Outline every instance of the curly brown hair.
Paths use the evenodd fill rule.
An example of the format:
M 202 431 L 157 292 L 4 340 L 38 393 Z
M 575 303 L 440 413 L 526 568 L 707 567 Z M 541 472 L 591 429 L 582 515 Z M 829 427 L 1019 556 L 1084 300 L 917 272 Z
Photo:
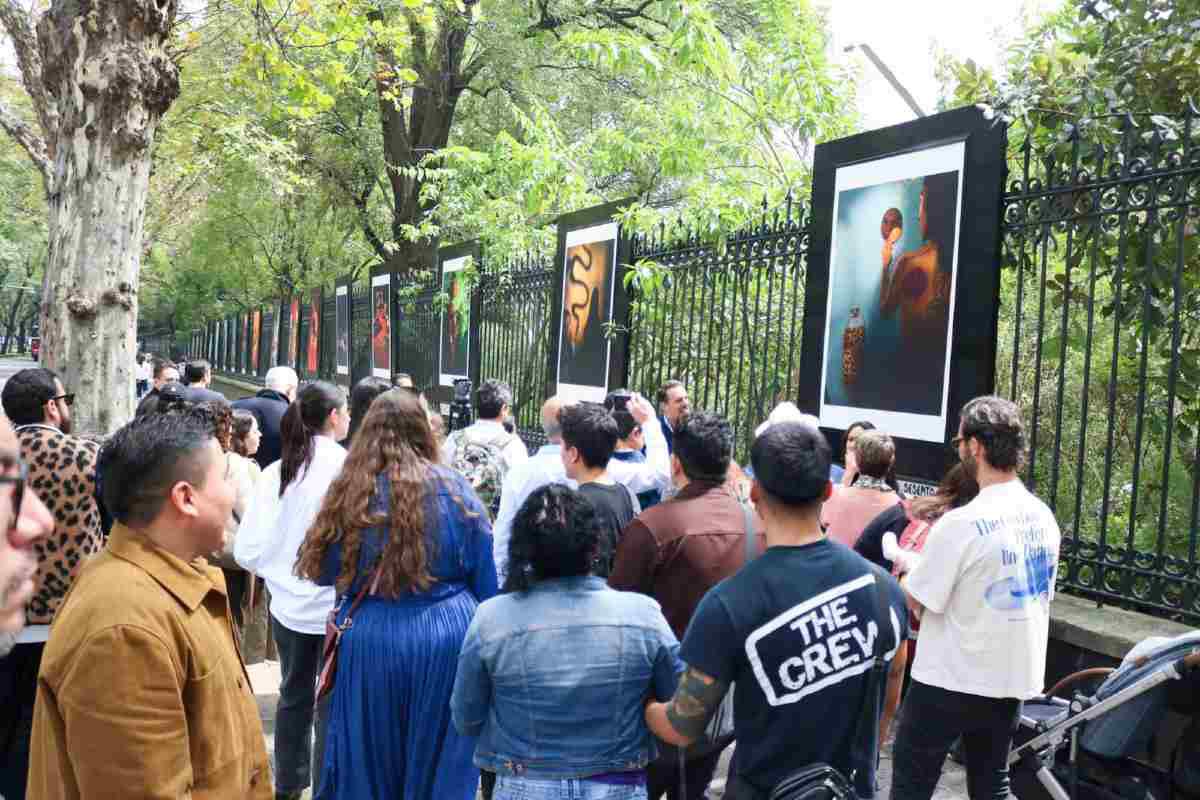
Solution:
M 425 591 L 432 585 L 425 537 L 424 498 L 430 484 L 430 465 L 438 460 L 438 452 L 426 412 L 418 397 L 405 390 L 389 390 L 374 400 L 354 440 L 339 476 L 332 482 L 320 510 L 299 551 L 295 572 L 300 577 L 315 581 L 321 573 L 322 562 L 331 545 L 341 543 L 341 563 L 336 584 L 339 593 L 346 593 L 357 575 L 362 533 L 367 528 L 386 525 L 390 531 L 383 550 L 378 593 L 395 597 L 408 590 Z M 390 514 L 369 511 L 379 475 L 386 475 L 390 485 Z
M 213 416 L 214 435 L 220 444 L 223 452 L 229 452 L 232 448 L 232 440 L 234 424 L 234 412 L 230 403 L 223 399 L 214 399 L 198 404 Z

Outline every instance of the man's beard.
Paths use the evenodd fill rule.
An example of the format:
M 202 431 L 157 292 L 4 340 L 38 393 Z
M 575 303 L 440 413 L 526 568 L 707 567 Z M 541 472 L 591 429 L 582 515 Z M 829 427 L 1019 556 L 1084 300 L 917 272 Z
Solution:
M 961 458 L 961 462 L 967 475 L 973 480 L 977 480 L 978 472 L 978 462 L 969 452 Z
M 71 434 L 73 426 L 71 418 L 67 418 L 60 420 L 59 428 L 62 433 L 67 435 Z

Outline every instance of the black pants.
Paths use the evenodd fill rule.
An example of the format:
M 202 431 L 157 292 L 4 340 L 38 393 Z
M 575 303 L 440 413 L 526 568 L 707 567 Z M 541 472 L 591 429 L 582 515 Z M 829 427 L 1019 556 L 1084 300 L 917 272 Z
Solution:
M 239 633 L 243 630 L 244 624 L 243 606 L 248 588 L 249 573 L 240 569 L 230 569 L 222 567 L 227 589 L 227 594 L 233 619 Z
M 281 664 L 281 684 L 276 713 L 274 747 L 276 791 L 282 793 L 301 791 L 310 785 L 313 723 L 314 717 L 315 683 L 324 637 L 292 631 L 281 624 L 272 615 L 271 624 Z
M 962 737 L 967 771 L 969 797 L 973 800 L 1006 800 L 1009 792 L 1008 753 L 1018 721 L 1021 704 L 1019 700 L 982 697 L 929 686 L 914 680 L 904 701 L 893 753 L 892 800 L 929 800 L 939 780 L 945 759 L 956 738 Z
M 0 659 L 0 762 L 0 796 L 6 800 L 21 800 L 25 797 L 30 751 L 33 716 L 37 687 L 37 677 L 45 643 L 17 644 L 8 656 Z
M 668 800 L 703 800 L 723 751 L 719 749 L 712 753 L 684 762 L 684 778 L 686 782 L 686 794 L 680 794 L 681 780 L 677 749 L 660 743 L 660 757 L 647 766 L 647 795 L 650 800 L 658 800 L 665 795 Z

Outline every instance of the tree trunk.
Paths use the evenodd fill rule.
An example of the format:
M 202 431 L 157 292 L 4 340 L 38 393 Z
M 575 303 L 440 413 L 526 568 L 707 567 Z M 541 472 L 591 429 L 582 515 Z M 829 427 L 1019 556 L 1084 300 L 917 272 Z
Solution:
M 138 275 L 153 142 L 160 119 L 179 92 L 179 71 L 163 48 L 176 16 L 176 0 L 56 0 L 37 24 L 44 87 L 58 109 L 58 128 L 53 132 L 51 193 L 49 199 L 49 253 L 43 288 L 41 336 L 44 365 L 59 372 L 68 391 L 77 395 L 76 418 L 80 429 L 105 435 L 126 422 L 133 415 Z

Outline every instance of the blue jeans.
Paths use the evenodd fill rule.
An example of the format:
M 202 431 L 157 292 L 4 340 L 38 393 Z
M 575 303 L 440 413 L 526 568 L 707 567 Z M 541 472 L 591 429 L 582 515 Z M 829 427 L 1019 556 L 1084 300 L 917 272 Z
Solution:
M 647 800 L 647 793 L 645 785 L 638 786 L 609 784 L 583 779 L 543 780 L 520 778 L 501 774 L 497 776 L 494 800 Z

